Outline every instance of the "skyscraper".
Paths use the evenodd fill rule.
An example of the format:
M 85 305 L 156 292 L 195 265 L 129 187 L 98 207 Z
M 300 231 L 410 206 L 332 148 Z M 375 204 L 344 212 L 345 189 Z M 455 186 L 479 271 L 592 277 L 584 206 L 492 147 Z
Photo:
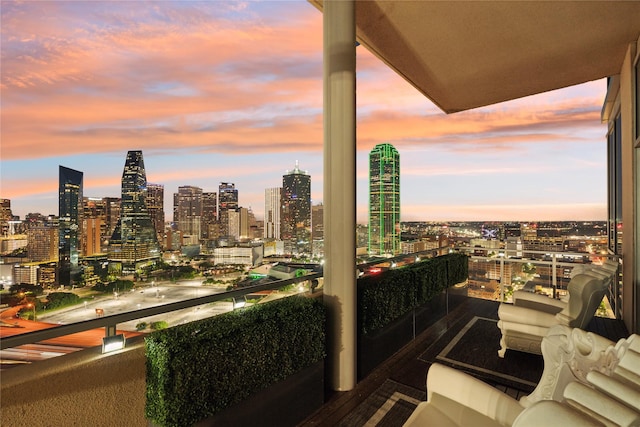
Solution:
M 160 250 L 155 230 L 146 206 L 147 183 L 142 151 L 128 151 L 122 176 L 120 217 L 111 238 L 109 248 L 109 259 L 112 263 L 121 265 L 122 273 L 135 273 L 137 269 L 156 261 L 160 256 Z
M 203 194 L 202 188 L 191 186 L 179 186 L 178 193 L 174 193 L 174 221 L 177 225 L 178 230 L 184 235 L 194 236 L 199 240 L 202 236 L 202 226 L 203 204 L 202 196 Z
M 147 195 L 146 200 L 147 208 L 157 236 L 158 242 L 161 242 L 164 234 L 165 219 L 164 204 L 164 185 L 159 184 L 147 183 Z
M 383 143 L 375 146 L 370 153 L 369 160 L 369 255 L 397 255 L 401 252 L 400 239 L 400 160 L 398 151 L 391 144 Z
M 83 204 L 83 173 L 63 166 L 59 166 L 59 219 L 58 246 L 59 250 L 58 259 L 58 280 L 61 285 L 71 285 L 73 277 L 79 272 L 79 259 Z
M 11 203 L 10 199 L 0 198 L 0 235 L 4 236 L 8 235 L 9 226 L 9 222 L 13 219 L 11 208 Z
M 219 226 L 217 220 L 217 213 L 218 209 L 217 202 L 217 192 L 203 192 L 202 197 L 202 230 L 203 238 L 211 240 L 217 238 L 219 234 Z
M 235 211 L 238 207 L 238 191 L 235 187 L 234 183 L 221 182 L 219 186 L 218 197 L 218 215 L 220 226 L 220 236 L 230 236 L 229 227 L 229 220 L 228 211 Z
M 284 246 L 285 252 L 296 254 L 311 254 L 311 200 L 310 196 L 311 178 L 305 171 L 300 170 L 297 161 L 295 168 L 283 176 L 281 222 L 281 237 L 284 242 Z
M 281 197 L 282 191 L 282 187 L 276 187 L 274 188 L 269 188 L 265 189 L 264 233 L 264 237 L 267 239 L 275 239 L 279 240 L 281 237 L 281 231 L 280 227 L 281 215 L 280 216 L 282 202 Z

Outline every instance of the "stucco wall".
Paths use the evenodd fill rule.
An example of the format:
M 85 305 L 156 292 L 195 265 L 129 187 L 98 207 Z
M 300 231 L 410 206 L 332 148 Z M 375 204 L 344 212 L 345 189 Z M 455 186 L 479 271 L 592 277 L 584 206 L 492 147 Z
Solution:
M 99 347 L 85 350 L 31 364 L 12 368 L 1 373 L 0 390 L 0 425 L 13 427 L 28 426 L 145 426 L 149 425 L 144 416 L 145 394 L 146 390 L 144 345 L 142 337 L 135 337 L 127 342 L 127 349 L 103 356 Z

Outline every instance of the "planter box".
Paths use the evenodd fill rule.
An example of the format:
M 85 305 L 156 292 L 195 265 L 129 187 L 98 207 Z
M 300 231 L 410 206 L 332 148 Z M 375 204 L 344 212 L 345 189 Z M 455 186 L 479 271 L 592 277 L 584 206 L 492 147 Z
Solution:
M 447 311 L 447 302 L 449 298 L 449 310 L 452 310 L 451 301 L 452 297 L 448 291 L 443 291 L 426 303 L 398 319 L 386 327 L 374 334 L 363 336 L 359 334 L 357 351 L 358 365 L 358 379 L 362 379 L 379 365 L 413 340 L 419 334 L 445 315 Z M 462 300 L 458 295 L 455 301 L 455 306 Z
M 357 358 L 358 380 L 362 379 L 384 361 L 413 339 L 414 335 L 413 319 L 414 313 L 409 312 L 386 327 L 374 334 L 364 336 L 359 334 L 358 339 Z
M 196 427 L 230 426 L 239 427 L 253 427 L 259 425 L 284 427 L 297 425 L 318 409 L 324 404 L 324 361 L 320 361 L 277 383 L 252 395 L 243 401 L 215 415 L 197 423 Z

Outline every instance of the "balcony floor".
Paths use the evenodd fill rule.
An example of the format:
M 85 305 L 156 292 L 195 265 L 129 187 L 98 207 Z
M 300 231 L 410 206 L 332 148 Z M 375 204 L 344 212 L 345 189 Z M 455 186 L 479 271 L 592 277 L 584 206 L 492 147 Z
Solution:
M 488 322 L 497 321 L 498 302 L 465 297 L 458 305 L 441 318 L 437 320 L 414 340 L 392 356 L 359 382 L 353 390 L 346 392 L 327 391 L 324 405 L 315 413 L 299 425 L 304 427 L 319 426 L 382 426 L 387 427 L 402 426 L 414 405 L 393 405 L 394 409 L 385 413 L 384 399 L 377 401 L 382 404 L 377 411 L 368 404 L 376 399 L 367 399 L 390 385 L 401 392 L 405 400 L 415 402 L 426 399 L 426 375 L 433 359 L 426 356 L 441 353 L 441 348 L 434 348 L 453 337 L 460 337 L 459 331 L 466 325 L 474 324 L 474 317 Z M 542 356 L 532 355 L 508 350 L 506 356 L 499 362 L 510 365 L 512 375 L 519 378 L 536 378 L 535 383 L 542 373 Z M 595 317 L 587 329 L 614 341 L 629 336 L 622 321 Z M 517 399 L 531 392 L 533 386 L 521 385 L 508 381 L 495 381 L 480 374 L 479 378 Z M 495 340 L 495 333 L 490 329 L 492 337 L 478 337 L 481 343 L 484 339 Z M 476 357 L 473 349 L 469 349 L 467 357 Z

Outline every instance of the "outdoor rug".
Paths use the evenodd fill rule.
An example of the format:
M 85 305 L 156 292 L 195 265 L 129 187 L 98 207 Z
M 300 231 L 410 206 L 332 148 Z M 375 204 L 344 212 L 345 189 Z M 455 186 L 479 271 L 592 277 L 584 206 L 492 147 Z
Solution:
M 500 358 L 497 354 L 500 347 L 501 332 L 497 326 L 497 320 L 475 316 L 461 328 L 451 328 L 422 354 L 418 359 L 430 363 L 440 363 L 457 368 L 485 381 L 510 387 L 530 393 L 538 383 L 543 371 L 543 356 L 510 350 L 507 351 L 504 358 Z
M 426 395 L 425 391 L 421 391 L 391 380 L 386 380 L 381 386 L 352 412 L 339 423 L 339 427 L 401 427 L 409 417 L 420 402 L 426 400 Z

